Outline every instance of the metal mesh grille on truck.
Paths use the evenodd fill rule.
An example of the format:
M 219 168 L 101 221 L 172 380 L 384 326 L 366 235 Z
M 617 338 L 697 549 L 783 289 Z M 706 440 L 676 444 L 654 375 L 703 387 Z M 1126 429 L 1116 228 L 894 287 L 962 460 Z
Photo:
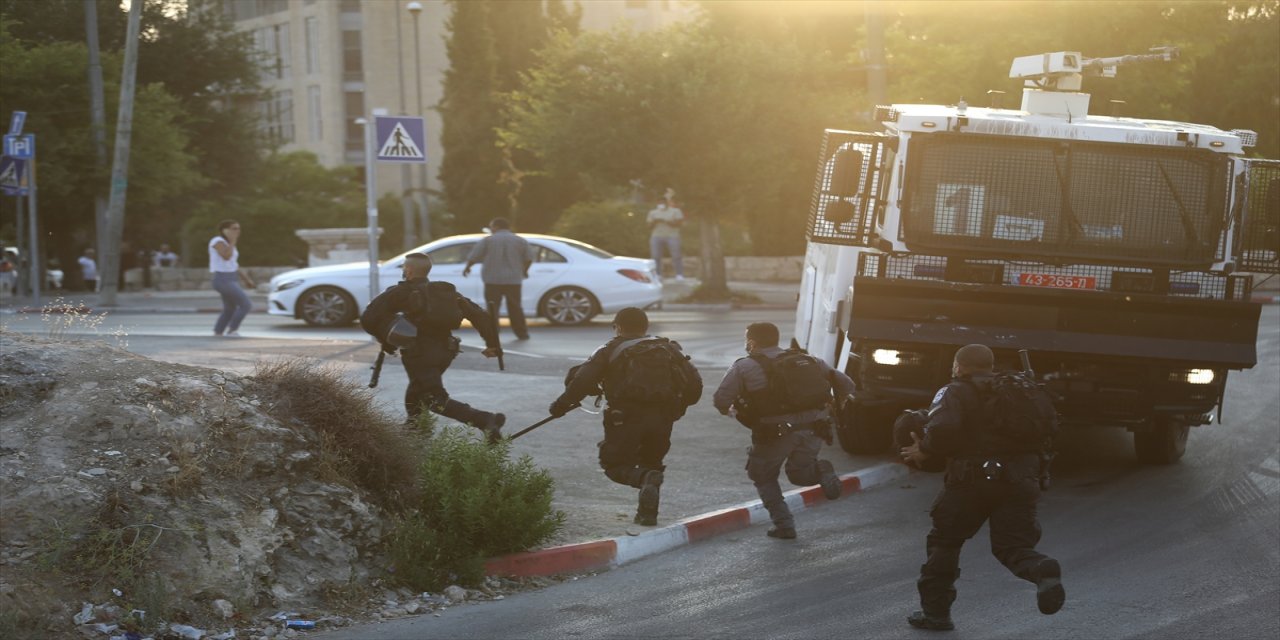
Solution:
M 886 144 L 894 138 L 885 134 L 826 130 L 817 173 L 817 179 L 811 204 L 806 236 L 809 241 L 829 244 L 867 246 L 872 242 L 876 220 L 884 206 L 881 179 L 888 179 L 892 153 Z M 831 193 L 840 187 L 834 184 L 837 154 L 853 152 L 861 153 L 862 161 L 857 178 L 857 195 L 843 199 Z
M 1015 256 L 1076 258 L 1080 260 L 1175 265 L 1204 265 L 1224 258 L 1223 238 L 1230 167 L 1227 157 L 1201 150 L 1085 142 L 939 133 L 913 137 L 909 149 L 904 196 L 904 241 L 940 252 L 979 252 Z
M 1244 216 L 1241 226 L 1240 266 L 1244 270 L 1265 273 L 1280 273 L 1280 160 L 1249 160 L 1244 187 L 1246 195 Z

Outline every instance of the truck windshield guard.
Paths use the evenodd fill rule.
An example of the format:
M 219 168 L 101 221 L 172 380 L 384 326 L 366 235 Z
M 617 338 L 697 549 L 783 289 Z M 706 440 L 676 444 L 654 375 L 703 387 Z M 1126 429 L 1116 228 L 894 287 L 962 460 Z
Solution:
M 1223 258 L 1230 166 L 1228 158 L 1203 150 L 1099 143 L 938 133 L 911 138 L 902 207 L 906 212 L 902 238 L 910 245 L 938 250 L 1022 256 L 1070 258 L 1083 261 L 1183 265 L 1204 265 Z

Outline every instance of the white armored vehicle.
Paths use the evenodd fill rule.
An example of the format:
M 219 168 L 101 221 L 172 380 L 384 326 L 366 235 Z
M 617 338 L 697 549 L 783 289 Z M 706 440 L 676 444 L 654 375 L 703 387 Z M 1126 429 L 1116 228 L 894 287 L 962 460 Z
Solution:
M 1020 110 L 908 104 L 877 109 L 884 132 L 827 131 L 807 229 L 808 245 L 794 333 L 801 346 L 851 375 L 858 387 L 857 397 L 842 409 L 837 429 L 842 447 L 855 454 L 888 450 L 893 419 L 904 409 L 923 407 L 949 379 L 952 356 L 961 345 L 980 342 L 994 348 L 999 368 L 1019 369 L 1017 350 L 1030 350 L 1037 376 L 1057 398 L 1064 425 L 1116 425 L 1133 431 L 1137 457 L 1149 463 L 1171 463 L 1183 456 L 1189 427 L 1220 421 L 1228 371 L 1254 367 L 1260 306 L 1250 301 L 1254 274 L 1280 273 L 1280 161 L 1245 158 L 1255 133 L 1188 123 L 1090 115 L 1088 94 L 1079 92 L 1083 75 L 1114 75 L 1117 65 L 1176 57 L 1175 50 L 1159 49 L 1148 55 L 1090 59 L 1071 51 L 1017 58 L 1009 75 L 1026 81 Z

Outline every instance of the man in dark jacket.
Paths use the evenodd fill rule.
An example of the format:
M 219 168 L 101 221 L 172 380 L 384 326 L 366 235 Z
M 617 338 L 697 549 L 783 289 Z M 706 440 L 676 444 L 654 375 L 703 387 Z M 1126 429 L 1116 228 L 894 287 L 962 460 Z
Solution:
M 608 403 L 603 414 L 605 437 L 599 444 L 599 463 L 611 481 L 640 489 L 635 524 L 656 526 L 661 484 L 664 480 L 664 458 L 669 450 L 673 423 L 701 398 L 702 382 L 698 371 L 681 352 L 678 343 L 660 337 L 647 335 L 648 318 L 642 309 L 630 307 L 619 311 L 614 320 L 615 337 L 594 352 L 592 356 L 573 373 L 563 394 L 550 405 L 549 412 L 555 416 L 563 416 L 589 395 L 597 395 L 601 386 Z M 640 353 L 645 363 L 655 363 L 647 381 Z M 652 349 L 662 349 L 664 353 L 653 353 Z
M 429 282 L 427 277 L 432 265 L 430 257 L 422 252 L 407 255 L 403 267 L 404 279 L 372 300 L 360 319 L 362 328 L 380 341 L 385 352 L 394 353 L 397 347 L 389 343 L 388 334 L 399 312 L 415 327 L 416 333 L 403 348 L 402 361 L 410 382 L 405 395 L 405 406 L 410 421 L 415 421 L 425 407 L 433 412 L 480 429 L 491 442 L 496 441 L 505 422 L 505 414 L 482 411 L 450 398 L 443 384 L 442 376 L 458 353 L 460 340 L 452 336 L 452 329 L 457 328 L 462 318 L 469 320 L 485 341 L 484 357 L 498 357 L 502 352 L 492 320 L 485 310 L 457 292 L 451 283 Z
M 805 366 L 812 367 L 815 377 L 812 382 L 822 398 L 811 402 L 812 406 L 793 406 L 787 403 L 786 391 L 778 387 L 785 381 L 772 378 L 763 366 L 788 353 L 778 346 L 780 334 L 777 326 L 771 323 L 755 323 L 748 326 L 745 337 L 748 357 L 738 359 L 728 371 L 714 395 L 714 405 L 723 415 L 732 415 L 752 430 L 752 445 L 748 453 L 747 471 L 774 525 L 766 534 L 772 538 L 794 539 L 796 535 L 793 516 L 785 500 L 778 478 L 784 467 L 788 479 L 797 486 L 821 485 L 827 500 L 837 499 L 842 494 L 842 484 L 830 461 L 817 458 L 824 439 L 829 438 L 830 421 L 829 404 L 836 398 L 844 398 L 856 391 L 852 380 L 819 359 L 797 353 L 792 355 L 807 359 Z
M 1034 451 L 997 450 L 995 438 L 983 436 L 995 418 L 991 404 L 994 355 L 985 345 L 973 344 L 958 349 L 953 362 L 953 380 L 934 396 L 922 439 L 912 434 L 913 443 L 901 449 L 903 459 L 919 465 L 934 457 L 948 458 L 943 488 L 931 510 L 933 526 L 927 538 L 927 559 L 917 583 L 922 608 L 907 618 L 913 627 L 935 630 L 954 629 L 949 610 L 955 598 L 961 547 L 989 519 L 992 554 L 1015 575 L 1036 585 L 1038 609 L 1045 614 L 1057 613 L 1065 601 L 1059 562 L 1034 550 L 1042 534 L 1035 509 L 1040 495 L 1040 454 Z

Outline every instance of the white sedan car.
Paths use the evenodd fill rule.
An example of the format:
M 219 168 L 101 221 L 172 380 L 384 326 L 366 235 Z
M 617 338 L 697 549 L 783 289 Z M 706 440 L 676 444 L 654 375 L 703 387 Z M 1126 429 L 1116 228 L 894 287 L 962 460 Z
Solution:
M 655 274 L 653 260 L 614 256 L 596 247 L 568 238 L 533 234 L 519 234 L 533 246 L 535 260 L 522 287 L 523 310 L 528 317 L 540 316 L 557 325 L 584 324 L 599 313 L 613 313 L 625 307 L 647 307 L 662 301 L 662 284 Z M 268 306 L 269 314 L 299 318 L 314 326 L 343 326 L 355 321 L 369 301 L 369 262 L 357 262 L 300 269 L 279 274 L 271 279 Z M 482 263 L 474 267 L 469 277 L 463 277 L 462 272 L 470 251 L 484 235 L 471 234 L 442 238 L 379 264 L 379 286 L 384 290 L 400 281 L 404 255 L 415 252 L 427 253 L 434 263 L 428 279 L 453 283 L 461 294 L 483 306 Z

